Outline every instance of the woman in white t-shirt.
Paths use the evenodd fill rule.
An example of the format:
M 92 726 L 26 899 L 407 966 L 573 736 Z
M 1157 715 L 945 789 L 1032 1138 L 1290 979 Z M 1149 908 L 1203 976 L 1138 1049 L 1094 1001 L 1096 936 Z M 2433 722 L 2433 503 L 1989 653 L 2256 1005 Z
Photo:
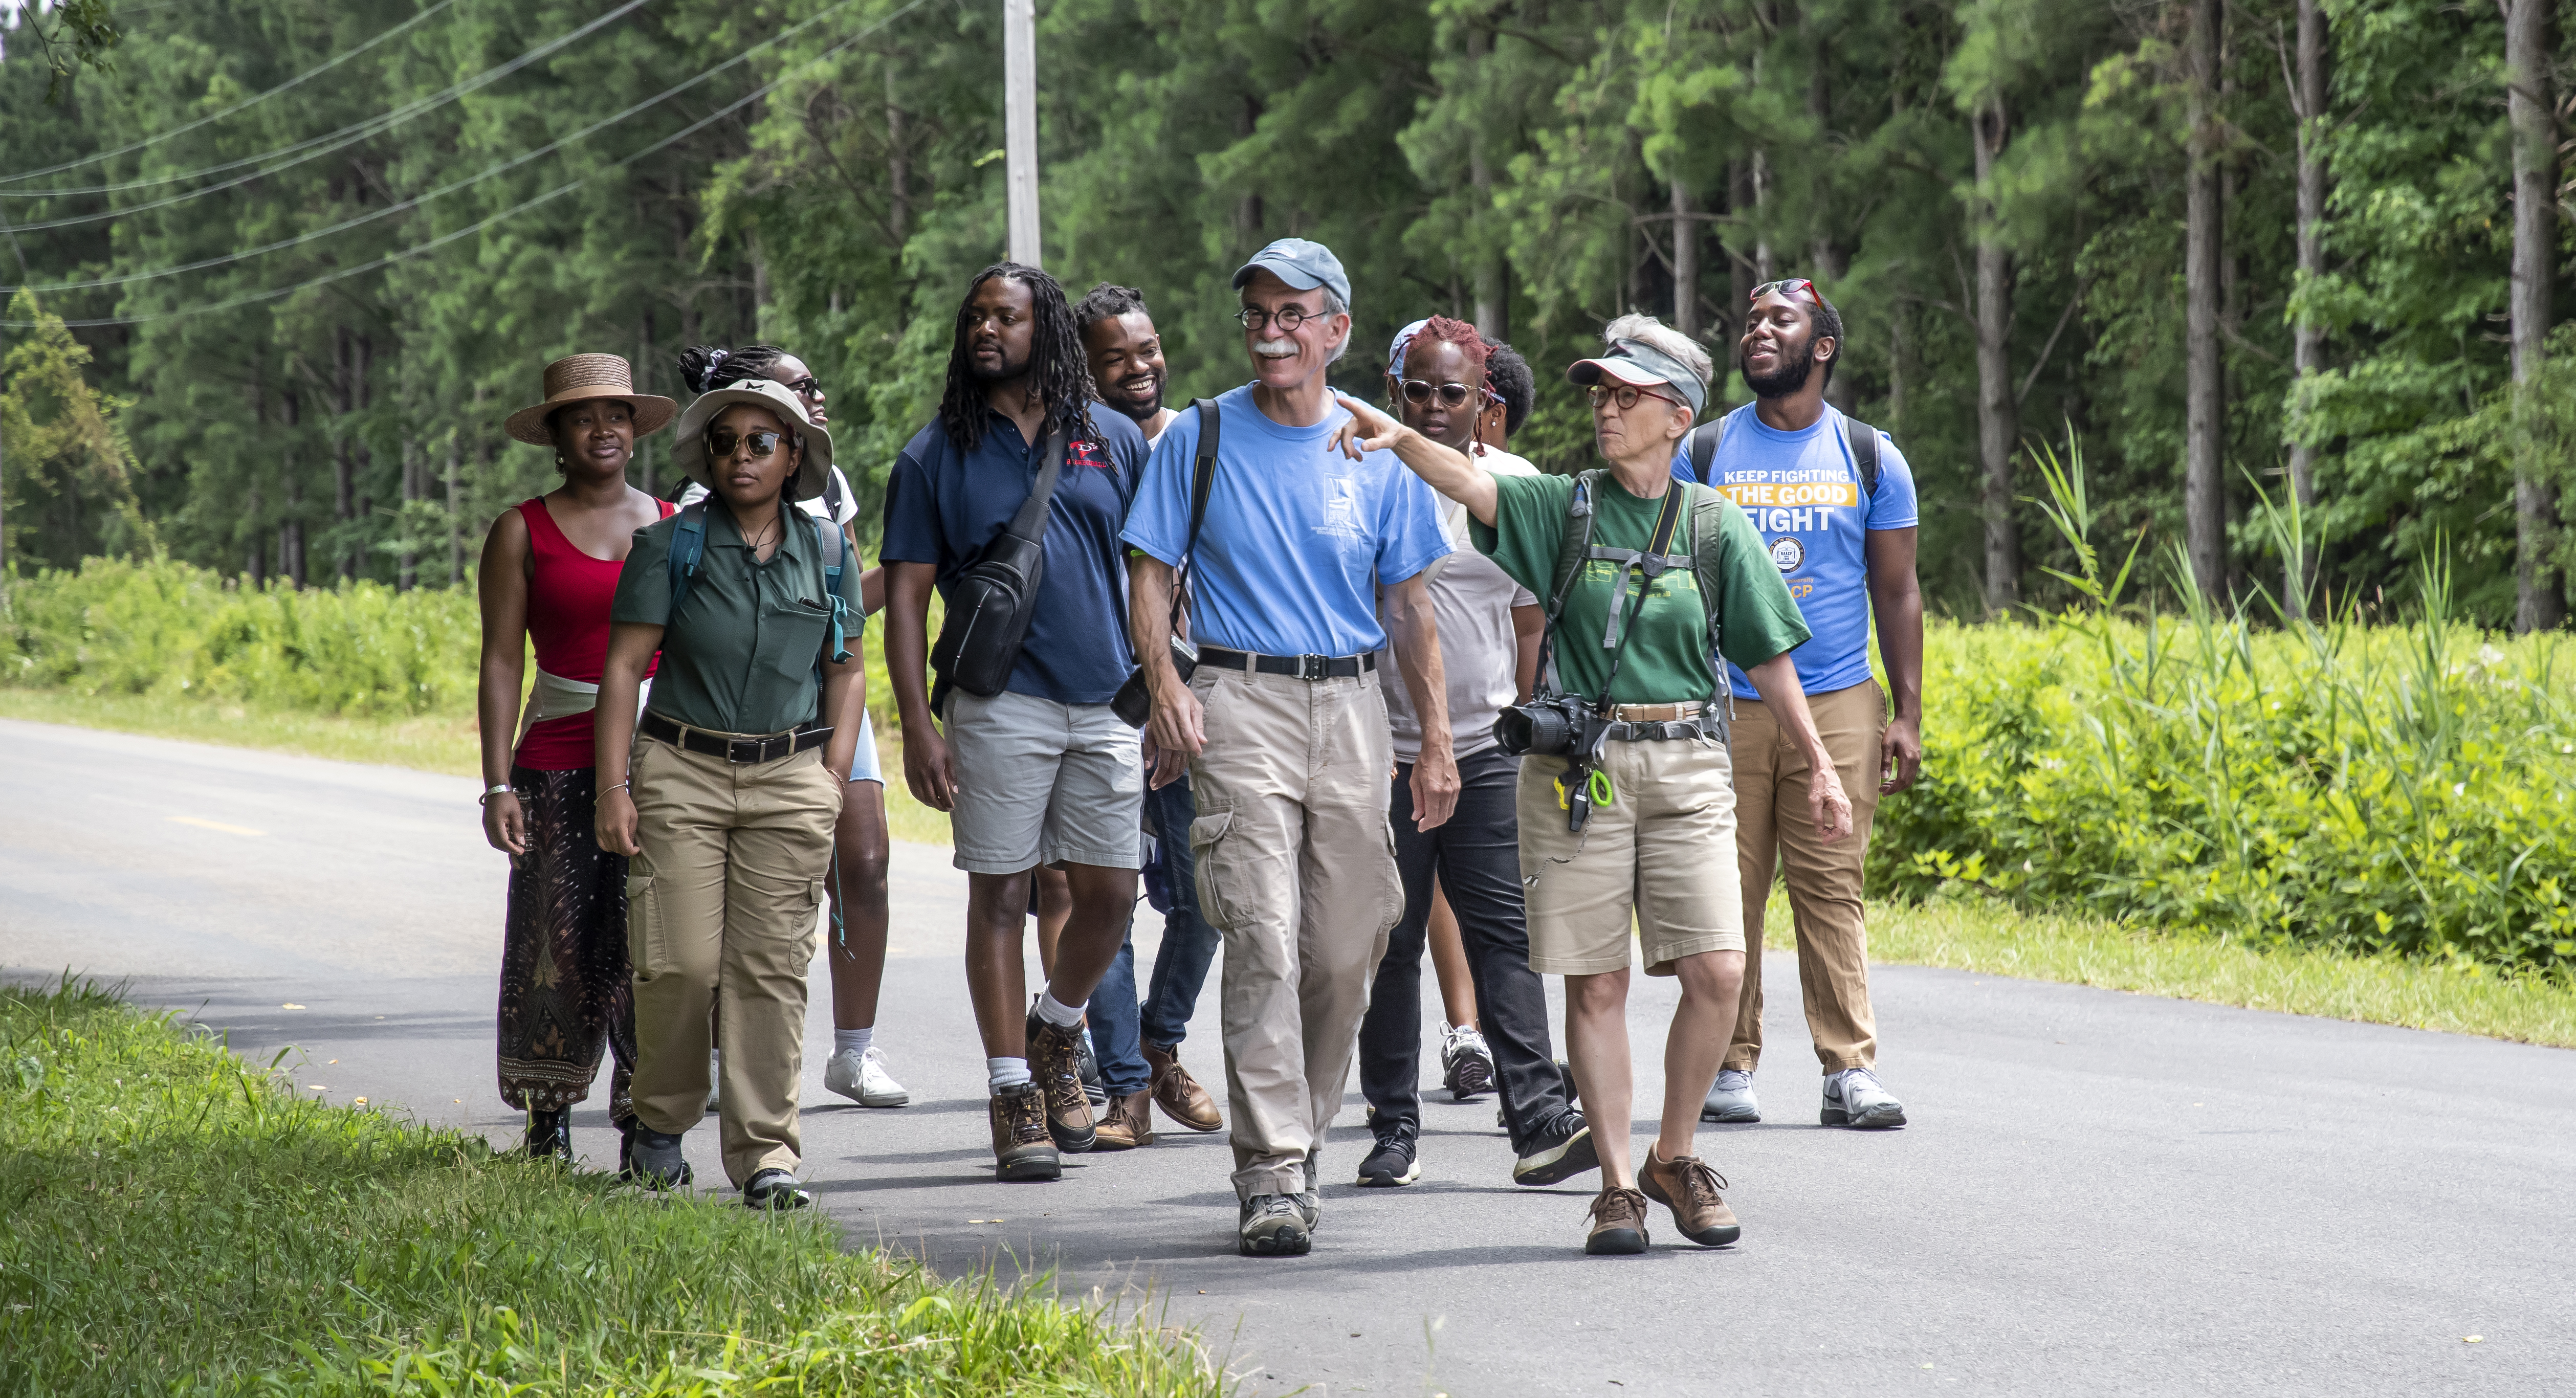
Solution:
M 833 985 L 834 1050 L 826 1068 L 826 1088 L 867 1107 L 907 1105 L 910 1093 L 892 1077 L 872 1039 L 888 936 L 887 872 L 889 839 L 879 758 L 871 722 L 863 715 L 847 796 L 836 831 L 835 858 L 829 884 L 835 915 L 829 963 Z M 817 426 L 827 423 L 826 392 L 802 359 L 775 346 L 756 344 L 732 348 L 696 346 L 682 351 L 677 364 L 685 384 L 697 394 L 738 381 L 765 378 L 781 383 L 796 394 Z M 848 480 L 836 464 L 823 494 L 799 507 L 842 528 L 850 559 L 858 557 L 857 504 Z M 860 577 L 864 610 L 872 614 L 883 606 L 882 569 L 871 566 Z M 703 483 L 691 482 L 677 500 L 684 506 L 706 496 Z

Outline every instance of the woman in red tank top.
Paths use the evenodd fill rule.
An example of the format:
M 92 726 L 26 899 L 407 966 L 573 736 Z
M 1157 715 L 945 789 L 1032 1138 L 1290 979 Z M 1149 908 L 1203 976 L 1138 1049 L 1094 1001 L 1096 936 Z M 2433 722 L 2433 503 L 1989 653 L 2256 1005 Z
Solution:
M 530 1154 L 570 1159 L 569 1108 L 587 1097 L 605 1049 L 614 1056 L 609 1115 L 628 1142 L 634 1126 L 630 1089 L 635 1043 L 626 937 L 625 858 L 600 850 L 593 833 L 593 702 L 605 660 L 613 594 L 634 534 L 672 509 L 626 482 L 636 437 L 666 428 L 676 409 L 670 399 L 633 393 L 630 367 L 618 356 L 586 354 L 558 360 L 544 370 L 545 401 L 511 416 L 507 430 L 515 440 L 551 448 L 563 485 L 502 514 L 489 532 L 477 574 L 483 633 L 478 698 L 487 840 L 512 858 L 498 1013 L 498 1080 L 504 1102 L 527 1113 Z M 525 683 L 530 642 L 538 671 L 532 694 Z

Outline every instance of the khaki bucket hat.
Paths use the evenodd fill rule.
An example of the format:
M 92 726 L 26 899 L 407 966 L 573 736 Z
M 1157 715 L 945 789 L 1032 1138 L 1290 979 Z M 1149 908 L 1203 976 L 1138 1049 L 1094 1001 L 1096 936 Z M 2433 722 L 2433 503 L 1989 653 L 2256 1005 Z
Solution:
M 784 385 L 764 378 L 739 381 L 697 396 L 681 416 L 672 453 L 674 464 L 698 483 L 713 489 L 705 435 L 708 425 L 728 406 L 748 403 L 768 410 L 803 439 L 804 451 L 798 478 L 787 485 L 788 498 L 799 502 L 821 497 L 833 462 L 833 447 L 829 431 L 812 421 L 799 397 Z
M 638 437 L 659 431 L 668 426 L 679 409 L 672 399 L 634 392 L 632 368 L 624 356 L 601 353 L 581 353 L 559 359 L 545 366 L 542 379 L 543 401 L 511 414 L 504 429 L 513 440 L 537 446 L 552 445 L 546 418 L 557 409 L 573 403 L 609 399 L 627 402 Z

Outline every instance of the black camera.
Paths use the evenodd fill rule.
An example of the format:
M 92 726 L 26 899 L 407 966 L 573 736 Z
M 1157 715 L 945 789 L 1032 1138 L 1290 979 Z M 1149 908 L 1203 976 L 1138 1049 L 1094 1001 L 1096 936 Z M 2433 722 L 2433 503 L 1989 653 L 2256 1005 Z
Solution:
M 1514 756 L 1531 755 L 1577 757 L 1592 751 L 1604 720 L 1577 694 L 1540 692 L 1527 703 L 1501 709 L 1491 732 L 1503 753 Z

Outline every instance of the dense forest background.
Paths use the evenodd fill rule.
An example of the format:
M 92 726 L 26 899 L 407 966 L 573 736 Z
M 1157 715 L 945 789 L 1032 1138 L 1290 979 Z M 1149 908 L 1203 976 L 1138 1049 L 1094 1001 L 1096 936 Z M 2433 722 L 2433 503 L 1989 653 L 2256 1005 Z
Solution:
M 2541 0 L 1277 0 L 1046 0 L 1037 32 L 1046 262 L 1074 292 L 1103 277 L 1143 287 L 1169 343 L 1175 396 L 1218 391 L 1246 376 L 1226 278 L 1262 241 L 1293 232 L 1334 245 L 1354 274 L 1358 339 L 1340 381 L 1373 392 L 1393 328 L 1435 310 L 1473 318 L 1541 366 L 1541 410 L 1516 447 L 1560 470 L 1585 458 L 1588 420 L 1553 372 L 1628 308 L 1663 314 L 1728 359 L 1747 287 L 1776 275 L 1814 275 L 1851 327 L 1836 398 L 1894 434 L 1921 482 L 1926 582 L 1939 605 L 1968 617 L 2067 595 L 2048 569 L 2071 566 L 2037 508 L 2032 450 L 2081 445 L 2105 538 L 2145 537 L 2168 572 L 2241 595 L 2283 585 L 2282 531 L 2265 509 L 2298 498 L 2324 588 L 2367 607 L 2402 606 L 2437 548 L 2455 569 L 2458 606 L 2490 625 L 2554 626 L 2564 614 L 2566 545 L 2557 527 L 2576 385 L 2544 348 L 2563 307 L 2562 44 Z M 156 549 L 258 580 L 461 581 L 491 515 L 551 477 L 545 454 L 500 434 L 548 358 L 582 349 L 629 354 L 649 389 L 680 397 L 671 356 L 687 343 L 771 339 L 814 364 L 863 491 L 933 408 L 963 281 L 1004 245 L 1000 0 L 406 0 L 212 0 L 110 7 L 0 19 L 0 276 L 8 277 L 0 538 L 14 567 Z M 100 68 L 80 63 L 65 18 L 119 31 Z M 668 486 L 665 443 L 639 459 L 646 485 Z

